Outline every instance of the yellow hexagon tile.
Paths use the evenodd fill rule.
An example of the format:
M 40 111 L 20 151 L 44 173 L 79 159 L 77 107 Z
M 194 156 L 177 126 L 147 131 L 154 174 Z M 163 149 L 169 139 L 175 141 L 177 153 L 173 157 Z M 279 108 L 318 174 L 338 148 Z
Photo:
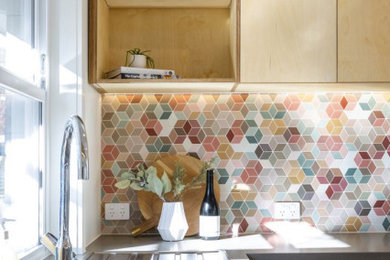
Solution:
M 305 175 L 301 168 L 292 168 L 288 174 L 288 178 L 292 184 L 301 184 L 303 181 L 305 177 Z
M 232 148 L 230 144 L 221 144 L 219 147 L 217 152 L 220 159 L 224 159 L 226 160 L 232 158 L 233 154 L 234 154 L 234 150 Z
M 343 124 L 342 124 L 341 120 L 337 119 L 332 119 L 331 121 L 330 119 L 326 127 L 330 135 L 336 135 L 340 134 L 343 128 Z
M 358 232 L 362 226 L 362 222 L 360 218 L 358 217 L 348 217 L 348 218 L 345 223 L 345 227 L 344 227 L 346 231 L 353 232 Z

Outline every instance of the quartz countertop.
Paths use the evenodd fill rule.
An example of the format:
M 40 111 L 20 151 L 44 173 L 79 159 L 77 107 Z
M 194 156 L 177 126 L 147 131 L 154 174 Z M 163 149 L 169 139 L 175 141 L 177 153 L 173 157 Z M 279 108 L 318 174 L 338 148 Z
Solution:
M 122 253 L 120 254 L 139 252 L 184 252 L 226 250 L 228 259 L 248 259 L 247 254 L 310 253 L 326 253 L 349 252 L 385 252 L 390 253 L 390 233 L 322 233 L 308 239 L 299 238 L 291 240 L 291 237 L 285 237 L 279 234 L 254 234 L 240 235 L 239 237 L 223 236 L 218 241 L 205 241 L 195 237 L 187 237 L 183 241 L 175 242 L 166 242 L 161 240 L 160 236 L 143 236 L 134 238 L 129 235 L 102 235 L 88 247 L 88 252 L 103 254 Z

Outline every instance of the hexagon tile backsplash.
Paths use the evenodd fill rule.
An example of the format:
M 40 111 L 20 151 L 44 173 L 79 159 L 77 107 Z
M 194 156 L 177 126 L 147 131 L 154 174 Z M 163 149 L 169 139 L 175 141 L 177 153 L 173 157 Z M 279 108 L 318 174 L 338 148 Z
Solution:
M 189 154 L 205 161 L 216 156 L 216 173 L 221 189 L 221 232 L 230 232 L 235 223 L 241 232 L 266 231 L 262 224 L 272 219 L 272 206 L 274 201 L 302 201 L 302 218 L 325 231 L 341 232 L 345 231 L 374 232 L 390 231 L 390 93 L 325 93 L 299 94 L 231 94 L 209 95 L 104 95 L 102 103 L 102 204 L 109 202 L 131 202 L 131 221 L 102 221 L 102 233 L 130 233 L 131 228 L 142 221 L 135 193 L 131 190 L 118 190 L 113 186 L 120 173 L 134 167 L 142 161 L 148 165 L 165 154 Z M 237 189 L 243 186 L 247 189 Z

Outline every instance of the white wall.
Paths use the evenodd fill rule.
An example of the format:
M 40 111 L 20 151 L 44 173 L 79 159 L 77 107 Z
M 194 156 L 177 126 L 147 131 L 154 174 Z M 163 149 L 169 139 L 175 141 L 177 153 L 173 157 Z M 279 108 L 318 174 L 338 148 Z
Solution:
M 89 181 L 84 183 L 83 188 L 83 247 L 85 247 L 95 240 L 101 233 L 101 218 L 100 220 L 101 201 L 100 196 L 101 192 L 100 179 L 101 152 L 100 124 L 101 120 L 100 107 L 100 95 L 93 89 L 89 87 L 85 87 L 84 98 L 84 109 L 83 118 L 84 116 L 87 131 L 89 144 L 90 168 L 90 177 Z
M 83 84 L 83 117 L 85 120 L 86 127 L 89 140 L 90 172 L 90 180 L 84 184 L 83 191 L 83 243 L 84 247 L 88 245 L 101 234 L 101 221 L 100 217 L 101 203 L 101 188 L 100 184 L 101 176 L 101 119 L 101 96 L 97 91 L 88 84 L 88 1 L 85 0 L 79 5 L 83 8 L 79 8 L 79 19 L 82 24 L 82 32 L 79 38 L 83 42 L 80 44 L 82 52 L 78 55 L 82 60 L 82 67 L 80 72 L 83 76 L 82 86 Z
M 84 252 L 87 245 L 100 234 L 100 96 L 87 82 L 87 35 L 88 0 L 60 0 L 52 1 L 48 0 L 48 29 L 49 93 L 49 107 L 47 116 L 49 139 L 48 155 L 49 163 L 47 168 L 48 178 L 47 182 L 48 194 L 48 215 L 50 222 L 46 230 L 58 236 L 59 193 L 60 154 L 64 125 L 68 117 L 73 114 L 79 114 L 85 122 L 89 144 L 90 168 L 90 181 L 79 181 L 74 177 L 76 173 L 71 169 L 71 202 L 70 223 L 71 241 L 75 252 L 80 253 Z

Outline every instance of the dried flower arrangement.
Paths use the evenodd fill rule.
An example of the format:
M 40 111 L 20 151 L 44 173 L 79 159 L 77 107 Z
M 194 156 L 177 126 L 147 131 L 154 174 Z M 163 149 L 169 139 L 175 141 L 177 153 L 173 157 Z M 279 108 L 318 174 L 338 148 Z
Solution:
M 211 168 L 216 158 L 212 158 L 210 161 L 204 162 L 198 175 L 189 182 L 184 184 L 184 180 L 186 176 L 186 171 L 180 164 L 180 162 L 175 162 L 175 169 L 172 178 L 173 186 L 166 172 L 162 174 L 161 178 L 158 177 L 157 170 L 153 165 L 146 169 L 141 163 L 137 166 L 138 172 L 129 171 L 121 174 L 121 180 L 114 185 L 119 189 L 125 189 L 129 187 L 135 190 L 141 190 L 153 192 L 164 201 L 168 201 L 166 194 L 173 191 L 172 201 L 181 201 L 184 193 L 186 190 L 199 188 L 199 184 L 205 183 L 207 170 Z

